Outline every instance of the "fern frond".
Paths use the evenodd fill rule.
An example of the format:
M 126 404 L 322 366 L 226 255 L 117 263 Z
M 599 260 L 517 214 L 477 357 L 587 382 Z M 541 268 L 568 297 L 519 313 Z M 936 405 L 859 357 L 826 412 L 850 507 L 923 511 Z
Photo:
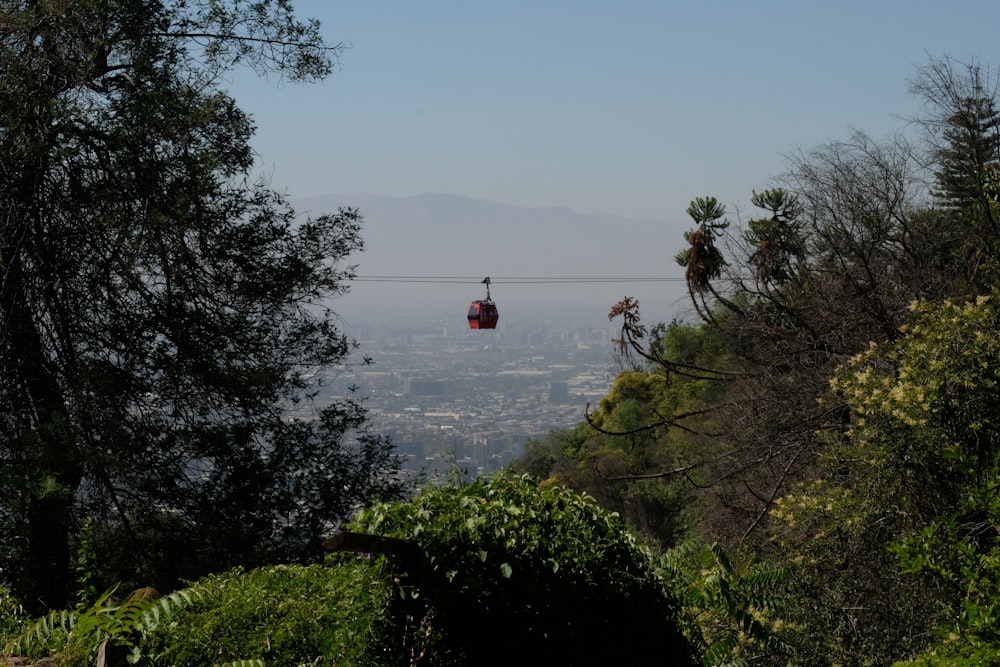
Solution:
M 20 633 L 9 640 L 6 649 L 7 655 L 14 655 L 32 652 L 35 647 L 43 646 L 58 633 L 67 634 L 73 630 L 77 621 L 77 613 L 69 610 L 55 610 L 37 620 Z
M 689 561 L 696 557 L 700 557 L 703 550 L 704 546 L 701 542 L 694 540 L 689 540 L 678 545 L 668 550 L 664 555 L 664 559 L 668 565 L 676 566 L 685 561 Z
M 736 644 L 735 640 L 731 637 L 724 637 L 710 645 L 702 656 L 702 663 L 703 667 L 720 667 L 720 662 L 718 661 L 728 658 L 735 648 Z
M 146 633 L 162 620 L 204 598 L 211 590 L 206 586 L 193 586 L 159 598 L 150 594 L 150 589 L 141 589 L 135 592 L 121 604 L 110 604 L 110 599 L 117 587 L 113 587 L 100 596 L 92 606 L 86 609 L 52 611 L 29 626 L 20 634 L 7 641 L 6 651 L 8 655 L 31 653 L 34 649 L 52 644 L 49 648 L 60 650 L 70 645 L 85 646 L 96 651 L 100 644 L 109 640 L 115 644 L 132 646 L 136 636 Z M 247 667 L 254 667 L 253 663 L 248 663 Z
M 771 588 L 787 579 L 788 575 L 788 571 L 784 568 L 773 566 L 760 566 L 754 568 L 747 574 L 743 578 L 742 582 L 744 587 L 755 590 Z
M 703 548 L 703 562 L 706 567 L 712 567 L 717 566 L 727 579 L 733 574 L 733 565 L 729 557 L 717 543 L 713 543 Z
M 146 597 L 137 608 L 141 613 L 135 627 L 142 632 L 147 632 L 158 625 L 162 621 L 168 619 L 174 614 L 205 599 L 214 591 L 209 585 L 194 585 L 187 588 L 178 590 L 159 598 Z

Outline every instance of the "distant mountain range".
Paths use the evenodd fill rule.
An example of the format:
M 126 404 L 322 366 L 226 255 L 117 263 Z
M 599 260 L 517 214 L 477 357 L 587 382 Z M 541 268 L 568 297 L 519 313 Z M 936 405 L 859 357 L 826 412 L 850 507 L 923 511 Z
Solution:
M 490 276 L 495 282 L 490 292 L 501 308 L 501 317 L 520 308 L 561 310 L 590 309 L 604 317 L 612 305 L 624 295 L 635 296 L 661 319 L 685 291 L 682 282 L 636 283 L 505 284 L 502 278 L 682 278 L 683 272 L 672 258 L 684 245 L 682 234 L 687 225 L 648 218 L 635 219 L 603 214 L 584 214 L 565 207 L 521 207 L 448 194 L 433 193 L 404 198 L 373 195 L 326 195 L 293 201 L 298 211 L 314 216 L 345 206 L 358 207 L 364 218 L 365 251 L 356 258 L 360 277 L 480 278 Z M 474 284 L 357 281 L 345 301 L 348 310 L 369 306 L 384 311 L 464 312 L 469 300 L 485 297 L 483 286 Z

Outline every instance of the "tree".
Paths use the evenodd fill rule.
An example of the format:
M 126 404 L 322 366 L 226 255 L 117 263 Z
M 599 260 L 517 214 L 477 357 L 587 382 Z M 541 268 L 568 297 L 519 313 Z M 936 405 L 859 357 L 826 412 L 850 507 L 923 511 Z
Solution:
M 347 357 L 352 345 L 338 330 L 327 300 L 345 291 L 354 271 L 341 262 L 362 247 L 359 214 L 353 209 L 300 222 L 281 195 L 252 180 L 251 120 L 219 86 L 221 72 L 241 64 L 303 82 L 329 75 L 340 48 L 324 44 L 316 23 L 298 21 L 287 0 L 237 1 L 35 0 L 4 5 L 0 18 L 0 269 L 0 469 L 5 490 L 1 511 L 4 575 L 30 606 L 65 604 L 75 536 L 85 516 L 95 522 L 93 547 L 119 568 L 108 575 L 144 581 L 194 576 L 210 569 L 274 559 L 300 559 L 317 550 L 320 531 L 366 499 L 398 491 L 390 444 L 366 430 L 365 411 L 356 401 L 318 402 L 324 371 Z
M 781 186 L 753 192 L 752 203 L 766 214 L 751 217 L 731 233 L 721 219 L 725 211 L 711 198 L 695 199 L 688 211 L 699 227 L 684 235 L 691 247 L 676 258 L 686 265 L 692 303 L 718 356 L 691 367 L 679 357 L 648 346 L 635 309 L 619 308 L 612 312 L 625 316 L 623 346 L 667 375 L 668 383 L 684 376 L 718 384 L 713 404 L 700 406 L 700 413 L 663 414 L 642 426 L 688 429 L 688 440 L 703 442 L 669 469 L 647 472 L 672 476 L 676 470 L 691 471 L 692 482 L 712 488 L 701 523 L 727 531 L 702 535 L 732 547 L 766 526 L 769 509 L 801 478 L 810 476 L 824 449 L 815 432 L 844 425 L 844 405 L 817 402 L 835 369 L 874 341 L 895 340 L 913 298 L 938 299 L 966 286 L 955 278 L 962 273 L 953 250 L 961 241 L 945 212 L 932 208 L 915 150 L 900 137 L 879 143 L 858 132 L 849 141 L 835 142 L 792 156 Z M 707 433 L 713 433 L 715 443 L 705 442 Z M 695 256 L 712 259 L 694 263 Z
M 929 59 L 911 82 L 910 91 L 925 102 L 928 114 L 917 122 L 925 129 L 936 186 L 935 194 L 943 204 L 966 214 L 973 224 L 972 234 L 979 237 L 979 243 L 995 243 L 1000 233 L 1000 223 L 994 205 L 990 203 L 983 180 L 1000 165 L 1000 113 L 997 109 L 997 96 L 1000 80 L 997 74 L 973 59 L 965 63 L 944 57 Z
M 799 200 L 797 196 L 780 188 L 753 192 L 751 201 L 755 207 L 769 211 L 770 217 L 748 219 L 744 239 L 753 249 L 748 258 L 749 263 L 755 268 L 754 277 L 758 284 L 780 285 L 792 279 L 797 272 L 798 265 L 804 262 L 805 246 L 801 228 Z
M 634 355 L 629 364 L 637 369 L 619 373 L 610 391 L 593 410 L 588 403 L 584 421 L 569 431 L 550 433 L 547 438 L 526 442 L 523 456 L 511 464 L 512 469 L 531 474 L 546 483 L 555 481 L 594 498 L 605 508 L 618 513 L 640 537 L 659 548 L 673 548 L 691 527 L 689 517 L 695 494 L 691 483 L 692 475 L 710 463 L 716 450 L 709 434 L 715 430 L 712 420 L 720 383 L 728 375 L 706 367 L 706 363 L 723 364 L 725 349 L 715 348 L 712 331 L 677 322 L 655 326 L 648 334 L 638 318 L 638 302 L 628 297 L 614 307 L 609 318 L 623 317 L 622 333 L 617 345 Z
M 684 233 L 684 239 L 690 245 L 675 256 L 677 263 L 686 268 L 686 278 L 693 305 L 697 307 L 704 298 L 705 293 L 712 290 L 712 281 L 719 278 L 726 263 L 723 255 L 716 243 L 717 238 L 730 224 L 724 219 L 726 207 L 713 197 L 700 197 L 693 200 L 686 211 L 696 224 L 695 228 Z M 707 310 L 698 310 L 703 316 L 707 316 Z

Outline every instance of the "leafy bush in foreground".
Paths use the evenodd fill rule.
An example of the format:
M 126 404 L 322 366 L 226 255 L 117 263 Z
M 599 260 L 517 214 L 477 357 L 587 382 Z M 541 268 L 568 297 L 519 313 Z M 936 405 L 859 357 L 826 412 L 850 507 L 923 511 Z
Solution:
M 207 665 L 260 659 L 267 665 L 379 665 L 379 646 L 384 635 L 386 624 L 380 614 L 391 592 L 390 585 L 380 579 L 369 561 L 353 556 L 333 559 L 329 565 L 297 566 L 283 565 L 246 571 L 239 569 L 205 578 L 199 584 L 211 586 L 216 593 L 150 634 L 143 643 L 143 653 L 154 664 L 187 665 Z
M 49 648 L 63 665 L 92 664 L 102 641 L 118 649 L 115 657 L 140 665 L 426 665 L 430 666 L 536 664 L 573 665 L 643 664 L 652 656 L 672 665 L 694 665 L 692 650 L 678 626 L 679 605 L 649 552 L 637 544 L 618 517 L 599 508 L 592 499 L 555 485 L 540 489 L 526 477 L 494 477 L 463 487 L 434 489 L 411 502 L 380 505 L 358 514 L 351 531 L 405 540 L 405 548 L 368 558 L 349 553 L 331 556 L 325 565 L 268 567 L 249 571 L 239 569 L 207 577 L 185 590 L 200 592 L 187 604 L 170 605 L 169 613 L 152 619 L 146 612 L 158 606 L 153 602 L 132 607 L 103 599 L 85 612 L 56 612 L 33 625 L 58 641 Z M 87 632 L 71 645 L 68 639 L 85 616 Z M 64 634 L 54 622 L 69 614 Z M 167 597 L 184 599 L 182 590 Z
M 395 557 L 387 561 L 402 594 L 392 609 L 395 620 L 407 633 L 404 638 L 413 661 L 431 665 L 495 665 L 528 664 L 583 665 L 644 664 L 654 655 L 658 661 L 675 665 L 693 664 L 689 647 L 676 625 L 677 603 L 656 572 L 648 552 L 636 543 L 618 516 L 604 511 L 591 499 L 558 486 L 539 488 L 526 477 L 496 476 L 463 487 L 435 489 L 408 503 L 384 504 L 362 512 L 351 527 L 356 531 L 411 540 L 420 547 L 412 558 Z
M 31 623 L 23 622 L 14 631 L 4 634 L 4 655 L 32 659 L 52 659 L 58 665 L 117 664 L 126 658 L 133 663 L 141 659 L 142 655 L 138 645 L 142 637 L 180 610 L 205 596 L 206 588 L 198 586 L 177 591 L 162 598 L 152 588 L 138 589 L 124 599 L 114 598 L 115 588 L 105 592 L 91 606 L 81 605 L 73 609 L 52 611 Z

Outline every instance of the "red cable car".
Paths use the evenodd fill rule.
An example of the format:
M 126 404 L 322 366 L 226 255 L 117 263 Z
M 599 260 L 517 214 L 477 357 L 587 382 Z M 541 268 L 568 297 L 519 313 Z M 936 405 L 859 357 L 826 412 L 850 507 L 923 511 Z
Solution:
M 470 329 L 495 329 L 499 318 L 497 308 L 494 302 L 490 298 L 489 286 L 491 278 L 487 277 L 482 282 L 486 285 L 487 291 L 486 300 L 481 300 L 473 301 L 470 306 L 468 313 L 468 318 Z

